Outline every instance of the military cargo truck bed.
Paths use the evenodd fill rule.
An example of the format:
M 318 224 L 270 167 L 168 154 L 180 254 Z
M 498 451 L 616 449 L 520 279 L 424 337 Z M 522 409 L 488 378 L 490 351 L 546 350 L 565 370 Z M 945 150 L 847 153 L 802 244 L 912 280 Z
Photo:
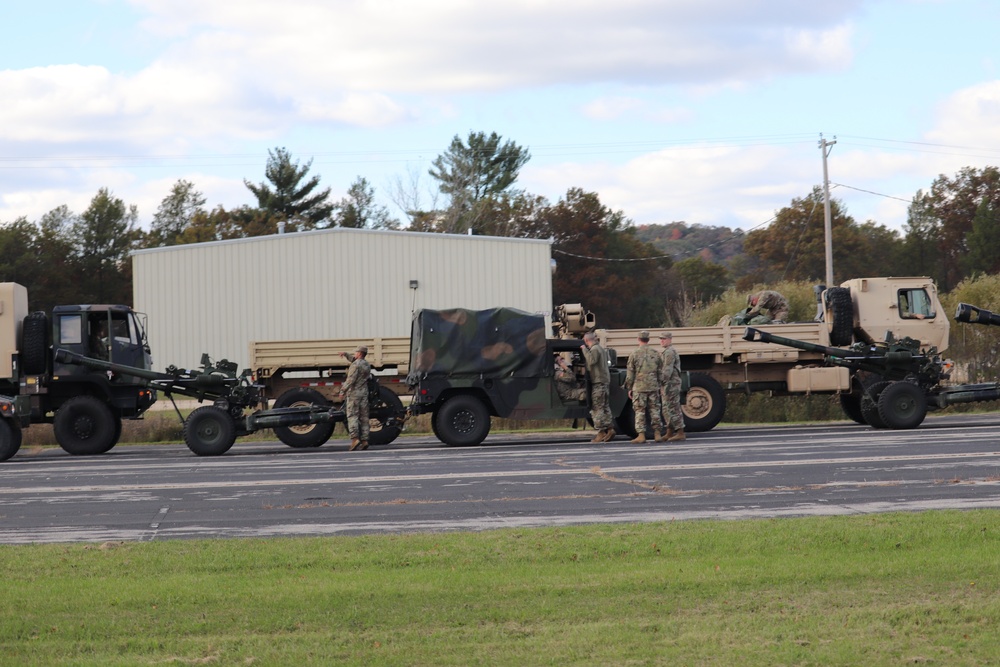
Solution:
M 399 375 L 406 375 L 409 363 L 409 337 L 380 337 L 373 338 L 285 341 L 260 341 L 250 343 L 250 365 L 259 378 L 267 378 L 284 372 L 312 370 L 316 368 L 345 370 L 351 364 L 351 358 L 344 358 L 341 353 L 346 352 L 349 356 L 356 347 L 363 345 L 368 347 L 367 361 L 377 370 L 393 368 L 397 370 Z
M 708 326 L 661 329 L 650 329 L 651 344 L 658 346 L 658 336 L 661 331 L 671 331 L 673 338 L 673 346 L 685 362 L 685 370 L 695 370 L 726 362 L 745 363 L 787 363 L 799 361 L 817 362 L 823 359 L 822 355 L 758 342 L 749 342 L 742 339 L 746 326 Z M 825 324 L 806 322 L 758 326 L 762 330 L 775 332 L 787 337 L 822 345 L 829 345 Z M 619 365 L 624 365 L 629 355 L 638 347 L 637 338 L 641 330 L 637 329 L 597 330 L 602 345 L 616 350 Z M 702 365 L 695 362 L 698 357 L 703 358 Z

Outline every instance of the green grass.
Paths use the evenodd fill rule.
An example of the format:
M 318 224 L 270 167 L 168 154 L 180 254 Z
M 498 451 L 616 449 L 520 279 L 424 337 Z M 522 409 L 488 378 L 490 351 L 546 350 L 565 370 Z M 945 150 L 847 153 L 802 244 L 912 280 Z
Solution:
M 978 511 L 745 521 L 706 521 L 487 532 L 326 538 L 0 547 L 5 569 L 0 607 L 0 661 L 4 665 L 727 665 L 995 665 L 1000 663 L 1000 511 Z

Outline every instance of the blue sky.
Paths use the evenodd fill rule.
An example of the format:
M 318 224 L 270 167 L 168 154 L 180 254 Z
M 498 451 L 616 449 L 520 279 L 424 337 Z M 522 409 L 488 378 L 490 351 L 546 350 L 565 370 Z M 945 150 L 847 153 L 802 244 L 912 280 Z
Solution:
M 855 219 L 903 228 L 908 200 L 940 174 L 1000 163 L 1000 50 L 995 46 L 1000 4 L 986 0 L 618 0 L 284 0 L 43 0 L 0 8 L 5 35 L 0 51 L 0 221 L 34 220 L 63 203 L 81 213 L 101 186 L 138 208 L 145 225 L 177 179 L 191 180 L 213 208 L 255 203 L 242 179 L 261 182 L 269 148 L 286 147 L 339 199 L 358 176 L 367 177 L 380 201 L 396 213 L 397 203 L 441 204 L 426 170 L 456 135 L 494 131 L 531 150 L 519 186 L 555 202 L 574 186 L 598 193 L 603 202 L 640 224 L 677 221 L 751 229 L 823 180 L 819 136 L 837 140 L 828 162 L 833 191 Z

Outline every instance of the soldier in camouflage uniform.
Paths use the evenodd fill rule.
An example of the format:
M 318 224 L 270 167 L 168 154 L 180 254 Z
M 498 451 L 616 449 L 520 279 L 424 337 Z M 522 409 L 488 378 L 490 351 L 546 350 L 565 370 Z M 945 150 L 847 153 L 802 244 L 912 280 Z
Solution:
M 666 439 L 661 418 L 660 383 L 663 361 L 659 353 L 648 345 L 650 336 L 649 331 L 641 331 L 638 338 L 639 346 L 630 356 L 627 365 L 627 372 L 625 386 L 629 393 L 635 414 L 635 427 L 638 435 L 631 442 L 637 444 L 646 442 L 645 434 L 646 426 L 646 409 L 650 412 L 656 442 L 661 442 Z
M 555 355 L 555 373 L 554 377 L 557 393 L 563 402 L 586 401 L 586 391 L 578 384 L 576 376 L 573 370 L 562 356 Z
M 371 375 L 371 365 L 365 360 L 368 350 L 366 346 L 360 346 L 353 352 L 353 361 L 350 366 L 340 393 L 342 397 L 346 396 L 346 414 L 348 422 L 348 429 L 351 440 L 350 451 L 367 449 L 370 430 L 368 392 L 368 381 Z
M 592 332 L 587 332 L 584 336 L 584 346 L 583 353 L 591 384 L 591 417 L 597 433 L 591 442 L 606 442 L 612 440 L 615 436 L 609 404 L 609 396 L 610 374 L 607 356 L 602 346 L 598 343 L 596 335 Z
M 661 347 L 661 354 L 663 361 L 663 367 L 661 377 L 663 409 L 666 416 L 667 428 L 666 433 L 668 441 L 681 441 L 686 439 L 680 401 L 681 389 L 681 365 L 679 356 L 676 350 L 672 345 L 672 332 L 661 332 L 659 336 Z
M 775 291 L 769 290 L 764 290 L 748 296 L 748 309 L 745 316 L 748 325 L 752 325 L 772 323 L 784 323 L 789 313 L 789 303 L 783 295 Z

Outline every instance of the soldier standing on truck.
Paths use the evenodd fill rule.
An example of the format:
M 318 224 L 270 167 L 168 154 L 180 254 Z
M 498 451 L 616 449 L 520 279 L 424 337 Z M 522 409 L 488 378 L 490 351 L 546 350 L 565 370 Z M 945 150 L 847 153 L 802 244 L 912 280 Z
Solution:
M 667 441 L 682 441 L 686 439 L 680 401 L 681 389 L 681 365 L 679 356 L 676 349 L 672 347 L 672 332 L 661 332 L 659 336 L 661 347 L 661 354 L 663 361 L 663 366 L 661 378 L 663 407 L 667 427 L 666 436 Z
M 358 346 L 353 353 L 353 361 L 350 366 L 345 380 L 340 392 L 341 396 L 346 396 L 346 413 L 350 439 L 350 451 L 367 449 L 370 429 L 368 395 L 368 381 L 371 375 L 371 367 L 365 358 L 368 352 L 367 346 Z M 342 353 L 343 357 L 348 357 L 347 353 Z
M 660 377 L 662 371 L 663 359 L 657 351 L 648 345 L 650 337 L 649 331 L 641 331 L 638 337 L 638 347 L 628 358 L 625 386 L 632 401 L 635 417 L 636 438 L 630 442 L 636 444 L 645 443 L 646 411 L 649 410 L 656 441 L 661 442 L 666 439 L 661 418 Z
M 592 332 L 587 332 L 583 337 L 584 345 L 583 353 L 591 383 L 591 417 L 597 432 L 591 442 L 607 442 L 613 439 L 615 435 L 609 404 L 609 396 L 610 376 L 608 360 L 604 348 L 598 343 L 596 335 Z

